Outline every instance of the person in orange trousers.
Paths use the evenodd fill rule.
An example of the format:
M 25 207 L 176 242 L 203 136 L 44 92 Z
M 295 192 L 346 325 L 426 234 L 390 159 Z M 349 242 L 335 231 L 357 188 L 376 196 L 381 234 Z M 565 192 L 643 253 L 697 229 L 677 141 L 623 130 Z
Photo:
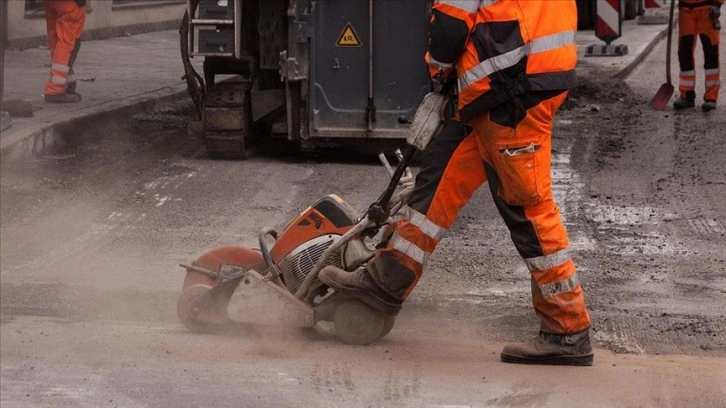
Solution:
M 81 42 L 80 38 L 83 31 L 86 18 L 86 0 L 44 0 L 48 40 L 48 45 L 51 57 L 51 67 L 49 79 L 45 82 L 44 91 L 46 102 L 55 103 L 72 103 L 80 101 L 81 97 L 76 91 L 76 81 L 73 69 L 73 64 L 78 54 Z
M 679 28 L 678 55 L 680 68 L 679 83 L 679 98 L 674 104 L 674 109 L 683 109 L 695 106 L 695 93 L 696 77 L 694 53 L 698 36 L 701 42 L 704 56 L 705 86 L 704 101 L 701 108 L 704 112 L 716 109 L 717 99 L 720 87 L 720 66 L 719 61 L 720 25 L 721 7 L 724 0 L 678 0 L 679 14 L 678 20 Z
M 575 85 L 577 14 L 575 1 L 436 0 L 433 6 L 426 57 L 434 83 L 446 82 L 441 78 L 453 78 L 458 86 L 458 111 L 426 149 L 402 220 L 397 221 L 387 231 L 387 242 L 362 269 L 350 272 L 329 265 L 318 274 L 321 281 L 338 292 L 357 298 L 381 312 L 393 315 L 398 313 L 421 277 L 424 265 L 477 188 L 487 182 L 495 204 L 509 230 L 512 241 L 530 272 L 533 305 L 539 321 L 539 333 L 531 342 L 506 345 L 500 355 L 503 362 L 586 366 L 592 364 L 594 355 L 590 339 L 590 317 L 585 305 L 583 291 L 569 247 L 568 237 L 552 192 L 551 165 L 551 136 L 554 115 L 565 99 L 569 89 Z

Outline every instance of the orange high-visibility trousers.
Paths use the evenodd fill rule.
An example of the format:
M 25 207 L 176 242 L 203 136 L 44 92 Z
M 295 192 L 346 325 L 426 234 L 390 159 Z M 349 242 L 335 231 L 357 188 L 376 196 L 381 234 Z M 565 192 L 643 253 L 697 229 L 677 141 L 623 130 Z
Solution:
M 51 55 L 51 64 L 50 77 L 45 83 L 44 91 L 46 95 L 59 95 L 64 93 L 70 85 L 73 89 L 75 85 L 75 78 L 72 67 L 80 47 L 80 39 L 86 19 L 86 7 L 81 7 L 73 0 L 44 0 L 43 4 L 45 9 L 49 50 Z
M 702 45 L 704 55 L 705 87 L 704 100 L 717 101 L 720 85 L 719 51 L 720 31 L 714 28 L 710 14 L 710 5 L 694 8 L 689 8 L 682 5 L 679 9 L 679 32 L 678 55 L 680 68 L 679 83 L 679 90 L 681 99 L 687 99 L 689 93 L 695 96 L 696 75 L 694 53 L 696 45 L 696 38 L 699 37 Z
M 553 116 L 566 97 L 567 91 L 546 91 L 521 95 L 472 120 L 469 127 L 457 121 L 450 121 L 428 148 L 421 160 L 424 164 L 416 179 L 416 184 L 405 211 L 405 219 L 396 223 L 384 248 L 378 250 L 368 265 L 369 273 L 382 289 L 395 298 L 405 301 L 420 279 L 425 262 L 455 221 L 460 211 L 480 185 L 488 181 L 494 201 L 510 232 L 511 238 L 530 271 L 533 303 L 542 331 L 557 334 L 577 333 L 589 327 L 590 319 L 573 261 L 568 250 L 568 237 L 551 189 L 551 133 Z

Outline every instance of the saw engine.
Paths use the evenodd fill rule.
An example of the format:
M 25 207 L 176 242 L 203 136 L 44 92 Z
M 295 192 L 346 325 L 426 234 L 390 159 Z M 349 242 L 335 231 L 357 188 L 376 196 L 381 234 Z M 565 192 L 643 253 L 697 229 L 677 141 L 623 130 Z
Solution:
M 292 220 L 278 236 L 270 252 L 271 260 L 277 267 L 284 283 L 290 292 L 295 293 L 327 248 L 340 239 L 342 235 L 356 224 L 359 216 L 355 210 L 337 195 L 328 195 L 321 199 Z M 342 269 L 347 269 L 344 257 L 339 252 L 334 254 L 326 261 L 325 265 L 333 265 Z

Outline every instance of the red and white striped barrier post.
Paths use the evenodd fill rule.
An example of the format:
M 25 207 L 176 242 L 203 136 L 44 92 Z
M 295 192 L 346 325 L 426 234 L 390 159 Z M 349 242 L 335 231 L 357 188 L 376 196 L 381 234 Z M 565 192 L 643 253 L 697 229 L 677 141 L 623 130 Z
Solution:
M 606 43 L 606 45 L 589 45 L 586 51 L 586 56 L 621 56 L 627 54 L 627 46 L 623 45 L 611 45 L 611 42 L 621 36 L 622 22 L 623 18 L 621 10 L 621 4 L 620 0 L 596 0 L 596 12 L 597 16 L 595 26 L 595 36 Z
M 643 0 L 643 5 L 644 11 L 643 15 L 639 16 L 637 22 L 639 24 L 668 24 L 668 17 L 669 11 L 667 7 L 663 7 L 669 0 L 662 0 L 663 5 L 660 0 Z M 676 1 L 678 0 L 671 0 Z
M 621 36 L 622 22 L 622 17 L 620 5 L 620 0 L 597 0 L 597 16 L 595 28 L 595 35 L 600 39 L 604 41 L 609 45 L 614 40 Z

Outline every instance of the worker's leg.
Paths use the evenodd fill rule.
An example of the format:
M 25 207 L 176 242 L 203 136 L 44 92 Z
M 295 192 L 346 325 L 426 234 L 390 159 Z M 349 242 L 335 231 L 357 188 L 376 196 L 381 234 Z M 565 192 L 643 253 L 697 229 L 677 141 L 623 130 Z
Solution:
M 679 13 L 678 27 L 679 32 L 678 53 L 680 71 L 679 76 L 679 92 L 680 96 L 679 100 L 674 103 L 674 107 L 678 109 L 695 106 L 695 86 L 696 76 L 694 58 L 694 54 L 698 30 L 696 22 L 696 16 L 693 11 L 686 8 L 680 8 Z
M 85 8 L 79 7 L 73 0 L 61 0 L 59 1 L 49 1 L 45 3 L 54 12 L 57 17 L 55 21 L 55 30 L 57 37 L 57 42 L 55 48 L 52 53 L 52 62 L 50 74 L 50 78 L 45 85 L 45 92 L 46 96 L 61 95 L 65 93 L 68 82 L 68 73 L 70 72 L 74 49 L 77 53 L 77 41 L 81 35 L 85 21 Z
M 66 93 L 72 94 L 78 96 L 80 99 L 80 94 L 76 91 L 77 87 L 77 81 L 73 67 L 79 51 L 81 44 L 81 40 L 82 39 L 78 38 L 75 43 L 74 49 L 73 49 L 69 63 L 68 81 L 66 89 Z
M 385 247 L 377 250 L 374 257 L 363 270 L 352 273 L 329 267 L 321 272 L 320 279 L 330 286 L 358 297 L 385 313 L 396 314 L 421 277 L 424 264 L 457 217 L 460 209 L 466 204 L 476 189 L 486 181 L 481 156 L 474 137 L 461 122 L 451 121 L 433 141 L 421 159 L 423 165 L 416 179 L 415 186 L 404 212 L 404 219 L 397 222 Z
M 77 87 L 77 80 L 74 72 L 72 67 L 70 67 L 67 79 L 68 79 L 67 86 L 65 92 L 69 94 L 78 96 L 80 99 L 80 94 L 76 91 Z
M 56 27 L 58 16 L 54 7 L 51 0 L 46 0 L 43 2 L 45 14 L 48 44 L 48 48 L 50 53 L 51 61 L 52 61 L 54 52 L 57 46 L 58 40 L 58 35 L 56 31 Z
M 525 94 L 495 108 L 489 114 L 474 120 L 472 124 L 486 155 L 485 169 L 494 201 L 510 232 L 512 241 L 525 262 L 531 274 L 532 296 L 535 311 L 540 321 L 540 340 L 558 345 L 568 336 L 583 337 L 580 351 L 556 348 L 542 355 L 534 345 L 508 346 L 503 353 L 503 360 L 515 362 L 518 356 L 530 362 L 560 364 L 592 364 L 592 353 L 589 337 L 590 318 L 584 302 L 583 292 L 568 247 L 568 236 L 552 194 L 551 181 L 551 133 L 553 116 L 566 97 L 566 91 Z
M 699 16 L 698 27 L 704 55 L 705 85 L 704 101 L 712 101 L 714 109 L 717 100 L 720 87 L 720 73 L 719 54 L 720 32 L 719 30 L 714 29 L 710 16 L 710 9 L 704 9 Z

